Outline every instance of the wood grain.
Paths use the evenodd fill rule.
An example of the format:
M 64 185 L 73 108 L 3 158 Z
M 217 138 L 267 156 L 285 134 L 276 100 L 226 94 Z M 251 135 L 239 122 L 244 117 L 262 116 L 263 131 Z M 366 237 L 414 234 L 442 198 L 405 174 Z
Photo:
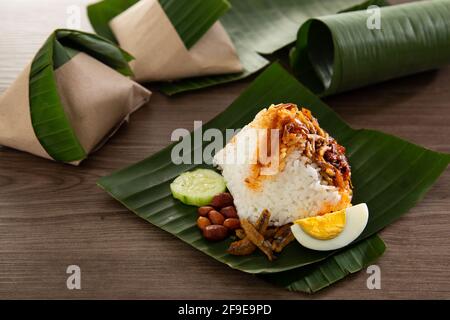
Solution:
M 123 298 L 127 299 L 182 298 L 207 299 L 212 298 L 235 299 L 243 298 L 280 299 L 328 298 L 347 299 L 353 298 L 372 299 L 450 298 L 450 194 L 450 170 L 446 171 L 425 198 L 408 214 L 381 233 L 389 248 L 378 263 L 382 271 L 382 290 L 370 290 L 366 288 L 367 273 L 361 272 L 314 296 L 293 293 L 271 285 L 253 276 L 232 270 L 197 251 L 166 233 L 140 220 L 98 188 L 95 183 L 98 178 L 147 157 L 170 143 L 170 134 L 174 128 L 192 128 L 194 119 L 208 121 L 224 109 L 247 87 L 251 80 L 241 82 L 170 98 L 155 93 L 150 104 L 133 115 L 130 125 L 121 129 L 113 139 L 79 168 L 58 164 L 5 148 L 0 148 L 0 298 Z M 388 132 L 437 151 L 450 152 L 450 66 L 437 71 L 424 73 L 325 99 L 345 120 L 355 127 L 372 128 Z M 67 5 L 84 5 L 89 1 L 59 0 L 49 1 L 17 0 L 0 2 L 0 93 L 4 91 L 30 59 L 52 29 L 65 26 Z M 73 263 L 82 268 L 82 291 L 66 290 L 66 267 Z M 82 27 L 89 30 L 82 6 L 83 14 Z

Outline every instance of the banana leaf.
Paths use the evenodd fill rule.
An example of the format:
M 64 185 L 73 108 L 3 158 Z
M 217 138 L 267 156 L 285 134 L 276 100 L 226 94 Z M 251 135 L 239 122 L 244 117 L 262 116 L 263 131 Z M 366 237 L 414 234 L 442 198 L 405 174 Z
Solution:
M 224 13 L 230 9 L 230 5 L 228 1 L 224 0 L 179 0 L 175 1 L 171 0 L 158 0 L 161 6 L 187 48 L 190 49 L 211 27 Z M 88 16 L 95 31 L 99 34 L 117 43 L 115 36 L 109 26 L 109 22 L 115 17 L 123 12 L 138 2 L 140 0 L 105 0 L 88 6 L 87 10 Z
M 436 0 L 432 1 L 423 1 L 381 8 L 379 14 L 381 20 L 380 29 L 368 22 L 369 14 L 364 11 L 351 12 L 312 19 L 307 21 L 299 30 L 296 48 L 291 55 L 291 64 L 295 74 L 300 81 L 315 93 L 324 96 L 403 76 L 444 66 L 450 63 L 450 0 Z
M 212 26 L 224 13 L 230 9 L 230 4 L 225 0 L 171 0 L 159 0 L 160 4 L 175 28 L 180 37 L 188 49 L 192 47 Z
M 54 71 L 72 58 L 76 53 L 83 51 L 125 75 L 133 75 L 127 63 L 133 58 L 111 42 L 99 36 L 78 31 L 60 29 L 53 32 L 34 58 L 31 66 L 29 86 L 29 97 L 32 126 L 37 137 L 43 147 L 54 160 L 65 162 L 77 161 L 86 158 L 86 154 L 79 142 L 64 111 L 58 91 Z
M 351 246 L 320 262 L 303 267 L 283 272 L 259 276 L 264 280 L 282 286 L 291 291 L 297 291 L 311 294 L 323 289 L 351 274 L 355 273 L 361 270 L 377 260 L 384 252 L 386 247 L 382 239 L 375 235 L 363 241 L 361 241 Z
M 383 6 L 388 2 L 384 0 L 335 0 L 331 1 L 315 0 L 304 0 L 300 1 L 290 0 L 230 0 L 231 10 L 224 14 L 220 20 L 233 41 L 242 63 L 244 72 L 236 74 L 201 77 L 160 84 L 159 89 L 168 95 L 194 90 L 243 79 L 261 70 L 271 63 L 263 55 L 270 54 L 295 42 L 298 29 L 304 22 L 313 17 L 337 13 L 341 11 L 358 10 L 373 5 Z M 104 0 L 95 4 L 88 6 L 88 15 L 95 32 L 114 41 L 114 36 L 108 25 L 111 19 L 135 4 L 139 0 Z M 195 16 L 188 16 L 182 21 L 187 25 L 195 22 Z M 186 11 L 191 9 L 190 1 L 182 4 Z M 171 12 L 166 11 L 169 17 Z
M 347 125 L 337 114 L 294 78 L 277 63 L 269 68 L 224 112 L 197 131 L 218 128 L 223 132 L 228 128 L 238 129 L 242 127 L 253 119 L 257 112 L 273 103 L 291 102 L 309 108 L 318 119 L 322 127 L 347 148 L 349 161 L 353 168 L 352 174 L 354 187 L 354 203 L 366 202 L 370 210 L 370 216 L 367 228 L 357 241 L 364 241 L 403 215 L 420 200 L 450 163 L 450 155 L 434 152 L 392 136 L 372 130 L 356 130 Z M 217 243 L 210 243 L 203 238 L 196 226 L 196 208 L 182 204 L 171 196 L 169 185 L 180 174 L 199 166 L 206 167 L 210 159 L 204 159 L 205 163 L 200 165 L 190 164 L 174 165 L 171 159 L 173 144 L 154 155 L 139 163 L 101 179 L 98 184 L 112 196 L 140 217 L 170 233 L 199 250 L 232 267 L 248 273 L 277 273 L 299 268 L 325 260 L 337 252 L 322 252 L 305 249 L 296 243 L 289 244 L 275 262 L 269 262 L 260 252 L 247 257 L 239 257 L 228 255 L 225 251 L 232 240 L 227 240 Z M 377 255 L 372 253 L 359 259 L 359 264 L 363 265 Z M 385 250 L 378 244 L 375 253 Z M 350 272 L 358 268 L 353 267 L 346 270 Z M 204 142 L 203 147 L 209 143 Z
M 92 4 L 88 5 L 87 10 L 87 14 L 92 26 L 96 33 L 116 43 L 117 44 L 118 42 L 112 31 L 109 26 L 109 22 L 115 17 L 135 4 L 140 0 L 105 0 Z

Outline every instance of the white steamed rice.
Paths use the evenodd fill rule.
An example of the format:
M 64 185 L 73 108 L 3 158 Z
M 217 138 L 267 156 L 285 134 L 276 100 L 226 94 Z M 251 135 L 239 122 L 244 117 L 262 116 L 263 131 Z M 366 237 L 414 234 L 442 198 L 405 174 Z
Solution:
M 237 145 L 236 140 L 247 132 L 247 126 L 231 142 L 214 157 L 214 162 L 221 170 L 230 192 L 234 198 L 234 202 L 240 218 L 248 218 L 252 223 L 256 221 L 264 209 L 270 210 L 271 216 L 270 225 L 280 226 L 308 216 L 314 216 L 320 213 L 326 205 L 336 205 L 341 198 L 338 188 L 326 184 L 320 174 L 320 169 L 297 150 L 286 156 L 284 169 L 275 175 L 262 180 L 261 188 L 257 190 L 251 188 L 245 183 L 245 179 L 250 175 L 251 165 L 247 162 L 237 163 L 229 163 L 223 159 L 236 152 Z

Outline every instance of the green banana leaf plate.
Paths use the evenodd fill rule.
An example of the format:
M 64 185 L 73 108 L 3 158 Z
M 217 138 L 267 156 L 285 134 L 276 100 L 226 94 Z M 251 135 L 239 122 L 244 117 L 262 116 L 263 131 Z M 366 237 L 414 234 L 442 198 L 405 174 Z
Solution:
M 210 243 L 203 238 L 196 226 L 196 208 L 182 204 L 171 196 L 169 185 L 179 174 L 207 164 L 198 165 L 190 164 L 174 165 L 171 160 L 172 145 L 141 162 L 101 179 L 98 185 L 140 217 L 177 237 L 199 250 L 230 267 L 253 274 L 260 274 L 266 279 L 280 284 L 292 290 L 314 292 L 342 278 L 349 273 L 356 272 L 379 257 L 386 247 L 376 233 L 403 215 L 422 198 L 450 162 L 450 155 L 434 152 L 392 136 L 372 130 L 356 130 L 347 125 L 335 112 L 276 63 L 267 69 L 227 110 L 205 125 L 201 129 L 216 128 L 224 131 L 228 128 L 236 129 L 244 126 L 262 109 L 274 103 L 290 102 L 310 109 L 323 127 L 342 144 L 347 148 L 347 154 L 351 165 L 354 188 L 354 203 L 367 202 L 370 212 L 370 218 L 366 230 L 354 244 L 337 252 L 319 252 L 306 249 L 295 242 L 288 245 L 275 262 L 269 262 L 260 252 L 246 257 L 229 256 L 225 251 L 232 240 L 227 240 L 217 243 Z

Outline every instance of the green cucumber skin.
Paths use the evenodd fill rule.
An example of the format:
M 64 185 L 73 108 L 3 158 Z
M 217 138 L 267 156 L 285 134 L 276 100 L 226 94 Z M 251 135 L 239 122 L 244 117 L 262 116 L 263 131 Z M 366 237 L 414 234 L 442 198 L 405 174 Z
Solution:
M 214 196 L 206 198 L 202 198 L 190 197 L 177 193 L 172 190 L 172 194 L 175 199 L 177 199 L 183 203 L 187 205 L 195 206 L 200 207 L 205 206 L 210 204 Z
M 190 205 L 199 207 L 209 205 L 214 197 L 214 196 L 218 194 L 226 191 L 226 186 L 225 182 L 220 174 L 217 174 L 217 191 L 209 193 L 207 189 L 204 196 L 200 195 L 190 195 L 188 189 L 184 190 L 177 185 L 177 180 L 181 175 L 172 182 L 170 186 L 171 191 L 174 198 L 179 200 L 186 205 Z M 195 170 L 195 171 L 183 173 L 186 174 L 192 173 L 199 170 Z M 216 173 L 215 171 L 209 170 L 212 172 Z M 198 169 L 201 170 L 208 170 L 206 169 Z

